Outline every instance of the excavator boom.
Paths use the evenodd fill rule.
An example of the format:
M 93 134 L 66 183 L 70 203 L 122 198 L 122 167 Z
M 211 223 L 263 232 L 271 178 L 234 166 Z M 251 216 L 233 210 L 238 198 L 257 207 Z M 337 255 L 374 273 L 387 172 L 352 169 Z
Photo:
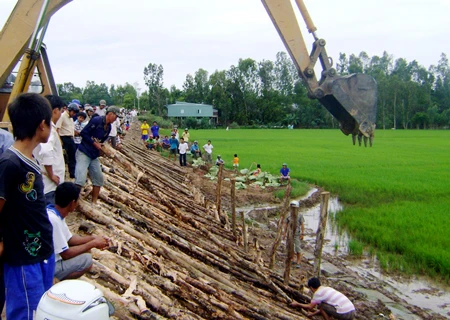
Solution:
M 27 92 L 36 70 L 42 83 L 42 94 L 56 93 L 56 91 L 47 57 L 42 42 L 45 31 L 51 16 L 72 0 L 19 0 L 16 5 L 0 33 L 0 120 L 1 118 L 0 127 L 8 127 L 9 123 L 9 119 L 6 109 L 7 101 L 12 101 L 17 95 L 23 92 Z M 2 86 L 11 86 L 11 83 L 6 81 L 21 58 L 22 60 L 11 90 L 3 90 Z
M 332 66 L 332 60 L 327 54 L 325 49 L 326 41 L 318 38 L 316 32 L 317 30 L 302 0 L 295 0 L 309 31 L 315 37 L 311 53 L 308 52 L 293 8 L 291 0 L 261 0 L 268 13 L 307 88 L 309 97 L 317 100 L 339 121 L 341 131 L 347 135 L 351 134 L 355 145 L 357 136 L 360 144 L 363 137 L 366 146 L 369 139 L 371 147 L 372 145 L 376 123 L 377 101 L 377 85 L 375 79 L 368 75 L 362 74 L 353 74 L 342 77 L 338 76 L 336 71 Z M 317 80 L 314 68 L 318 60 L 322 67 L 321 79 Z

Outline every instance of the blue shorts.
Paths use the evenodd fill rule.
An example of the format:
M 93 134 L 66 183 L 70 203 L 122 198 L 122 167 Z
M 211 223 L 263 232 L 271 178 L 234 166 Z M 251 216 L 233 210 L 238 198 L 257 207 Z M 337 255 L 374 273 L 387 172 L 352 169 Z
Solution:
M 37 308 L 39 302 L 42 296 L 52 285 L 55 266 L 55 256 L 53 253 L 50 258 L 39 263 L 29 265 L 15 266 L 4 263 L 4 276 L 6 291 L 6 315 L 7 319 L 24 319 L 33 320 L 33 313 Z
M 141 138 L 142 140 L 146 141 L 148 139 L 148 135 L 142 135 Z
M 104 179 L 99 158 L 92 159 L 84 153 L 77 149 L 76 154 L 76 163 L 75 176 L 76 178 L 75 183 L 79 186 L 84 186 L 86 182 L 87 175 L 87 171 L 89 171 L 89 175 L 91 179 L 93 186 L 103 186 L 104 182 Z

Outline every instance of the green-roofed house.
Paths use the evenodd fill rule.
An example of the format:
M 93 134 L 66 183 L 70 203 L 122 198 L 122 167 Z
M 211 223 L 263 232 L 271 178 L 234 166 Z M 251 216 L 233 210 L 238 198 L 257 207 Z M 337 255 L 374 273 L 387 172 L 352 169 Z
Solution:
M 199 120 L 205 117 L 209 119 L 209 124 L 217 124 L 218 120 L 218 111 L 211 106 L 213 105 L 182 102 L 178 101 L 174 104 L 167 105 L 168 113 L 168 117 L 171 118 L 183 119 L 188 118 L 195 118 Z

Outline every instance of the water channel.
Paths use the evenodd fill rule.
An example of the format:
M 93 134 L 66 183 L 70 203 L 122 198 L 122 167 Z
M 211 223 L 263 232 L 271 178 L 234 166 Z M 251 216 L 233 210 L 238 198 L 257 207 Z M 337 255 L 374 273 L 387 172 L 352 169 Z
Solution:
M 383 273 L 376 258 L 365 252 L 361 258 L 349 258 L 348 244 L 351 239 L 347 233 L 339 229 L 335 223 L 334 218 L 336 213 L 343 209 L 337 197 L 332 197 L 329 202 L 328 209 L 328 220 L 325 235 L 326 240 L 322 252 L 345 259 L 348 268 L 363 278 L 368 282 L 376 285 L 406 301 L 408 304 L 416 306 L 422 309 L 432 311 L 450 319 L 450 288 L 435 281 L 422 277 L 392 277 Z M 397 319 L 420 319 L 408 310 L 385 295 L 378 291 L 355 285 L 353 289 L 365 294 L 369 300 L 375 301 L 380 300 L 386 304 Z M 279 206 L 266 206 L 262 205 L 257 207 L 237 208 L 237 212 L 244 211 L 247 218 L 257 221 L 260 228 L 276 228 L 273 215 L 279 211 Z M 319 224 L 320 210 L 320 204 L 311 208 L 300 208 L 300 212 L 304 215 L 306 235 L 304 241 L 313 247 L 315 243 L 315 234 Z M 324 262 L 321 268 L 331 277 L 341 277 L 341 270 L 329 263 Z M 308 194 L 297 200 L 301 201 L 310 197 L 318 189 L 311 189 Z M 312 263 L 313 259 L 312 254 L 305 253 L 305 257 Z M 340 279 L 350 284 L 355 279 L 348 279 L 344 278 Z

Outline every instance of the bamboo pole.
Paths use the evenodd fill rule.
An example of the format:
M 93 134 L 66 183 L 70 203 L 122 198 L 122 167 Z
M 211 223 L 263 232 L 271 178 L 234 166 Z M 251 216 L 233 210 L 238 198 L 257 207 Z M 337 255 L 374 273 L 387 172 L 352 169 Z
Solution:
M 314 253 L 315 258 L 314 259 L 314 269 L 313 273 L 318 279 L 320 276 L 320 268 L 322 253 L 324 239 L 327 221 L 328 213 L 328 204 L 330 193 L 328 192 L 322 192 L 321 195 L 320 219 L 316 235 L 316 243 Z
M 244 251 L 247 252 L 248 252 L 248 239 L 247 230 L 247 226 L 245 222 L 245 216 L 243 211 L 241 212 L 242 228 L 243 237 L 244 247 Z
M 297 228 L 298 221 L 298 202 L 292 201 L 290 207 L 290 222 L 288 228 L 288 233 L 287 246 L 286 244 L 287 249 L 287 253 L 285 263 L 284 280 L 284 284 L 287 285 L 289 284 L 290 276 L 291 262 L 294 255 L 294 242 L 295 232 Z
M 233 178 L 231 180 L 231 200 L 232 218 L 232 228 L 233 234 L 236 238 L 237 235 L 236 228 L 236 185 L 236 180 L 237 179 Z
M 275 262 L 275 256 L 280 243 L 281 242 L 282 232 L 285 220 L 288 213 L 287 206 L 290 197 L 291 189 L 292 189 L 291 185 L 288 185 L 286 189 L 286 190 L 283 202 L 283 207 L 278 221 L 277 232 L 271 251 L 270 256 L 269 269 L 273 269 Z
M 216 204 L 217 214 L 220 218 L 221 216 L 221 189 L 222 183 L 223 165 L 221 162 L 219 165 L 218 179 L 216 193 Z

